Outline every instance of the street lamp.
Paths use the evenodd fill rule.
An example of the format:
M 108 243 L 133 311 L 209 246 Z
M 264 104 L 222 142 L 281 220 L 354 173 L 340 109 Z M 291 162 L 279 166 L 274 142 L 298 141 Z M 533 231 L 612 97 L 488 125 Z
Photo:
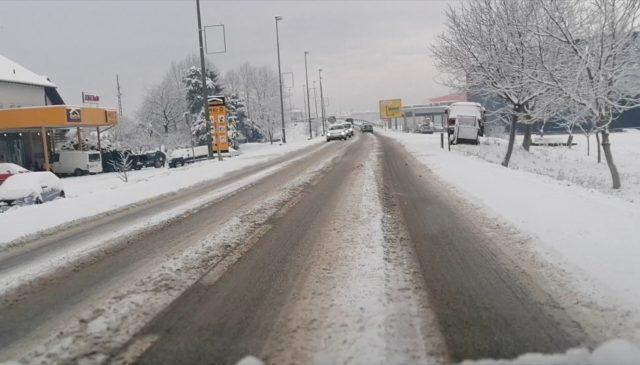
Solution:
M 321 100 L 321 112 L 322 120 L 323 136 L 325 133 L 325 119 L 326 121 L 325 107 L 323 91 L 322 80 L 322 69 L 318 69 L 319 77 L 320 96 Z
M 285 121 L 284 111 L 283 92 L 282 80 L 281 65 L 280 51 L 279 40 L 279 36 L 278 21 L 284 19 L 280 16 L 276 16 L 275 19 L 276 34 L 277 46 L 278 65 L 279 83 L 280 100 L 281 108 L 281 116 L 282 138 L 282 142 L 286 144 Z
M 305 58 L 305 67 L 306 87 L 307 105 L 308 117 L 309 129 L 310 139 L 314 138 L 313 137 L 312 135 L 311 114 L 310 109 L 309 86 L 307 59 L 307 55 L 310 53 L 307 51 L 304 52 Z
M 203 29 L 201 24 L 200 1 L 196 0 L 197 14 L 197 19 L 199 42 L 200 61 L 201 65 L 202 86 L 202 95 L 203 111 L 207 133 L 208 153 L 208 157 L 209 159 L 213 157 L 213 152 L 211 126 L 211 121 L 209 117 L 208 108 L 208 101 L 206 76 L 204 52 L 203 39 Z M 222 158 L 221 155 L 218 151 L 218 158 L 221 162 Z

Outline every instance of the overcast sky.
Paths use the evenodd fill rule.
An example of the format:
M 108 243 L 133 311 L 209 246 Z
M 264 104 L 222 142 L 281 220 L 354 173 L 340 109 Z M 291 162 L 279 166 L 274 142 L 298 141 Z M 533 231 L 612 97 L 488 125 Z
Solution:
M 304 79 L 304 50 L 309 51 L 309 70 L 310 84 L 317 79 L 318 67 L 323 69 L 325 94 L 329 98 L 329 112 L 377 110 L 378 99 L 401 98 L 404 104 L 425 103 L 428 98 L 445 94 L 450 91 L 438 83 L 439 77 L 429 56 L 429 45 L 443 28 L 443 12 L 447 5 L 446 1 L 373 2 L 355 1 L 321 1 L 315 2 L 271 1 L 202 1 L 203 24 L 226 24 L 228 53 L 206 56 L 223 72 L 247 61 L 253 64 L 277 67 L 274 16 L 279 15 L 285 18 L 279 23 L 283 72 L 292 71 L 294 75 L 294 104 L 301 109 Z M 79 104 L 82 90 L 96 92 L 102 97 L 102 106 L 115 106 L 115 75 L 120 74 L 125 114 L 133 114 L 140 103 L 145 90 L 160 80 L 171 62 L 198 52 L 195 0 L 189 1 L 0 1 L 0 53 L 37 73 L 49 76 L 59 89 L 67 104 Z

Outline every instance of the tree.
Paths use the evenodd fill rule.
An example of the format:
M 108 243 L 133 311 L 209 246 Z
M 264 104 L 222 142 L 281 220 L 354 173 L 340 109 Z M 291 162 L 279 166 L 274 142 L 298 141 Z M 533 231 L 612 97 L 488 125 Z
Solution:
M 273 143 L 274 134 L 277 128 L 277 119 L 279 104 L 278 93 L 279 91 L 277 74 L 274 70 L 267 67 L 261 67 L 256 70 L 255 75 L 252 81 L 252 87 L 255 97 L 255 102 L 254 121 L 257 128 L 269 137 L 270 142 Z
M 245 132 L 247 128 L 245 124 L 247 120 L 246 109 L 244 102 L 238 94 L 234 92 L 226 95 L 226 105 L 228 113 L 229 132 L 228 137 L 232 142 L 233 145 L 237 147 L 238 141 L 241 136 L 247 137 Z
M 541 9 L 536 27 L 531 29 L 536 38 L 539 62 L 541 71 L 530 77 L 540 85 L 545 86 L 549 90 L 548 97 L 565 100 L 580 117 L 573 119 L 593 124 L 595 130 L 602 138 L 602 147 L 612 178 L 613 189 L 621 188 L 621 181 L 610 147 L 609 126 L 622 112 L 638 106 L 640 102 L 640 96 L 637 91 L 640 77 L 638 38 L 637 30 L 640 8 L 640 3 L 636 0 L 569 0 L 565 1 L 545 0 L 537 0 L 534 5 Z
M 507 113 L 510 117 L 510 131 L 508 147 L 502 165 L 508 166 L 513 149 L 518 122 L 528 124 L 536 121 L 528 114 L 533 108 L 533 101 L 545 91 L 546 87 L 532 81 L 527 74 L 536 69 L 537 56 L 533 51 L 533 37 L 528 30 L 535 13 L 539 11 L 533 2 L 525 0 L 469 0 L 456 7 L 450 6 L 446 13 L 446 30 L 439 37 L 432 49 L 438 68 L 451 76 L 449 82 L 451 86 L 492 99 L 499 98 L 506 105 L 495 114 Z
M 203 110 L 203 89 L 201 68 L 192 65 L 186 72 L 183 78 L 186 94 L 187 107 L 189 112 L 193 117 L 194 122 L 192 123 L 191 130 L 193 137 L 200 144 L 204 144 L 208 143 L 208 135 L 211 131 L 207 129 L 205 115 L 204 113 L 209 111 Z M 207 96 L 221 95 L 223 91 L 223 87 L 219 79 L 218 72 L 213 68 L 207 70 L 206 85 L 205 87 Z
M 124 182 L 128 182 L 128 172 L 132 169 L 133 157 L 129 152 L 116 151 L 116 155 L 115 159 L 109 162 L 115 173 L 118 178 Z

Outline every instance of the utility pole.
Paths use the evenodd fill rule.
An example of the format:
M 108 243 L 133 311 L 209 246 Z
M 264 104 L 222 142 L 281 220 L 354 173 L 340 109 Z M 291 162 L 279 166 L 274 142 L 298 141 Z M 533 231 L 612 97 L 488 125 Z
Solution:
M 313 87 L 314 99 L 315 117 L 317 119 L 319 118 L 318 111 L 317 94 L 316 83 L 317 82 L 313 81 Z
M 200 61 L 201 65 L 202 87 L 202 95 L 203 113 L 205 120 L 207 133 L 208 153 L 208 157 L 210 160 L 213 156 L 213 148 L 212 137 L 211 122 L 208 110 L 208 101 L 206 75 L 203 40 L 203 30 L 201 20 L 200 5 L 200 1 L 196 0 L 197 14 L 197 20 L 199 43 Z M 218 160 L 222 162 L 222 156 L 218 147 Z
M 308 99 L 307 101 L 305 92 L 306 88 L 306 85 L 302 85 L 303 99 L 303 112 L 307 109 L 307 105 Z M 303 120 L 304 118 L 302 117 L 301 119 Z
M 117 92 L 117 96 L 119 115 L 121 119 L 123 115 L 122 102 L 122 98 L 121 100 L 122 95 L 120 86 L 119 81 L 119 77 L 117 73 L 116 76 Z
M 318 69 L 319 75 L 319 85 L 320 89 L 321 107 L 322 125 L 323 135 L 325 135 L 325 127 L 326 115 L 325 108 L 323 91 L 322 82 L 322 69 Z
M 281 116 L 282 138 L 282 142 L 286 144 L 285 121 L 284 111 L 283 90 L 282 79 L 281 64 L 280 53 L 279 38 L 278 21 L 284 19 L 280 16 L 276 16 L 275 19 L 276 34 L 277 44 L 278 68 L 279 82 L 280 104 L 281 108 Z
M 305 69 L 306 85 L 307 107 L 308 114 L 309 132 L 310 136 L 309 139 L 313 139 L 312 130 L 311 115 L 310 108 L 309 87 L 308 70 L 307 59 L 308 51 L 304 51 L 305 59 Z

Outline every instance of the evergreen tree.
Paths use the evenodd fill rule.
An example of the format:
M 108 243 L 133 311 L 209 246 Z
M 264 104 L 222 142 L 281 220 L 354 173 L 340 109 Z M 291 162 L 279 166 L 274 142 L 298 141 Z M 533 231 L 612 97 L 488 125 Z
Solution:
M 186 90 L 186 97 L 188 110 L 192 117 L 193 123 L 191 127 L 193 136 L 199 145 L 206 144 L 208 140 L 208 133 L 211 133 L 207 129 L 203 107 L 202 92 L 202 76 L 200 67 L 192 66 L 187 71 L 183 79 Z M 206 89 L 207 96 L 221 95 L 223 91 L 223 87 L 220 81 L 218 72 L 214 69 L 210 68 L 207 72 Z

